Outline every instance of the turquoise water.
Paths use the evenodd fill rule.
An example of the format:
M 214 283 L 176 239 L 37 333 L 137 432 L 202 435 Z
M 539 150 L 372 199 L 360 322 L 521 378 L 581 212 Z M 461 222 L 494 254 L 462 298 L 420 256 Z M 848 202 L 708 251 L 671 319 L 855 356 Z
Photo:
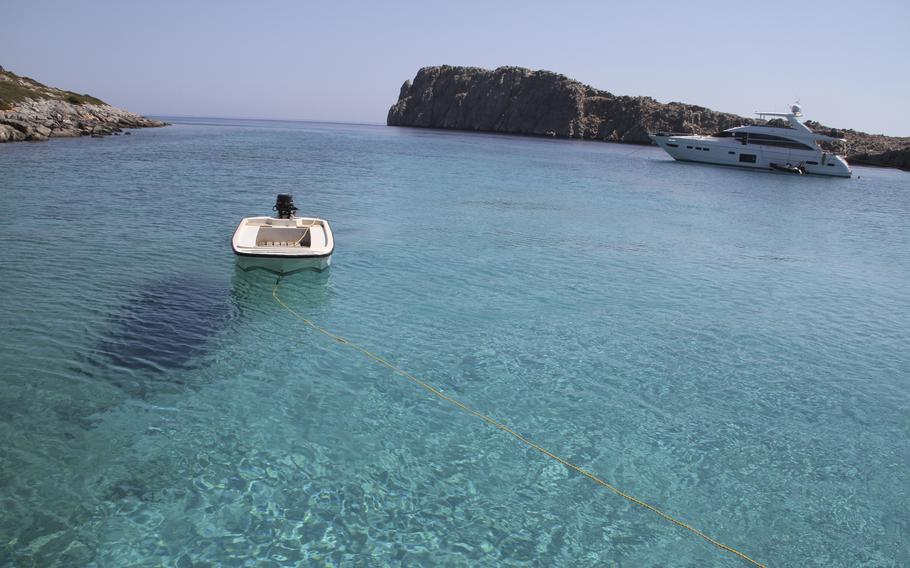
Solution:
M 910 566 L 910 299 L 910 173 L 857 167 L 853 180 L 795 177 L 673 162 L 656 148 L 352 125 L 179 119 L 174 126 L 117 137 L 0 145 L 0 335 L 0 564 L 21 566 L 742 566 L 748 564 L 577 475 L 294 319 L 271 299 L 274 275 L 236 270 L 228 240 L 241 216 L 269 213 L 276 192 L 292 192 L 302 213 L 328 217 L 337 237 L 332 269 L 284 278 L 279 294 L 294 309 L 498 419 L 553 451 L 770 566 Z

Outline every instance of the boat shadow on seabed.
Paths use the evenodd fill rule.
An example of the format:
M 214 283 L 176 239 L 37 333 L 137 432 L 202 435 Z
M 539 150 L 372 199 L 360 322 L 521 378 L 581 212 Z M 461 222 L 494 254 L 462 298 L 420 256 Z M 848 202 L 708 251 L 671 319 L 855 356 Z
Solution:
M 178 393 L 201 385 L 194 383 L 201 374 L 186 372 L 209 365 L 210 357 L 224 338 L 241 331 L 244 326 L 271 317 L 276 307 L 272 294 L 278 276 L 264 271 L 246 271 L 236 267 L 229 284 L 211 277 L 186 275 L 157 282 L 127 298 L 116 316 L 112 317 L 99 343 L 75 370 L 85 376 L 110 383 L 129 397 L 146 400 L 157 395 Z M 329 272 L 302 271 L 290 276 L 281 276 L 283 292 L 302 310 L 314 310 L 326 302 L 329 296 Z

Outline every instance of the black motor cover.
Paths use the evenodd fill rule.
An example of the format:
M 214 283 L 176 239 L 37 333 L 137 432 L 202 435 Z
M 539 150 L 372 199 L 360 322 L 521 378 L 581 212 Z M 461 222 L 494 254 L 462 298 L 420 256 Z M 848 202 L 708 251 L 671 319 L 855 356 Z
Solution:
M 272 209 L 278 213 L 278 218 L 287 219 L 291 218 L 296 213 L 298 209 L 294 204 L 292 194 L 278 194 L 275 206 Z

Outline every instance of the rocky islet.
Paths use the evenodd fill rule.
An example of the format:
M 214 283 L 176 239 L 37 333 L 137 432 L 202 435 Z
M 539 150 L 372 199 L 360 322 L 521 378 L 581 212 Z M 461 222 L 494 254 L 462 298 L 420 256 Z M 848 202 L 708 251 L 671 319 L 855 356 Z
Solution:
M 704 107 L 676 102 L 661 103 L 648 96 L 621 96 L 594 88 L 554 72 L 513 67 L 501 67 L 494 70 L 444 65 L 420 68 L 412 82 L 408 80 L 402 85 L 398 100 L 388 111 L 387 125 L 493 132 L 642 144 L 651 144 L 648 133 L 660 131 L 695 134 L 710 134 L 744 124 L 764 124 L 765 121 L 714 111 Z M 910 171 L 910 138 L 893 137 L 828 127 L 808 120 L 806 125 L 819 133 L 847 139 L 848 157 L 850 163 L 896 167 Z

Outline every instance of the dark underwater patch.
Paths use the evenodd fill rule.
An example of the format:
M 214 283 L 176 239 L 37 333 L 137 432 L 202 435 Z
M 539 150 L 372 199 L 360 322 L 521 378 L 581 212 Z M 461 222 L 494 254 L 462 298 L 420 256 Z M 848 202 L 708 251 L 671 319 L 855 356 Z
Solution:
M 120 315 L 113 321 L 95 353 L 94 362 L 96 366 L 113 367 L 156 373 L 161 373 L 176 369 L 191 368 L 195 360 L 206 351 L 213 336 L 225 327 L 233 313 L 230 288 L 215 280 L 182 277 L 159 282 L 141 291 L 124 303 Z

